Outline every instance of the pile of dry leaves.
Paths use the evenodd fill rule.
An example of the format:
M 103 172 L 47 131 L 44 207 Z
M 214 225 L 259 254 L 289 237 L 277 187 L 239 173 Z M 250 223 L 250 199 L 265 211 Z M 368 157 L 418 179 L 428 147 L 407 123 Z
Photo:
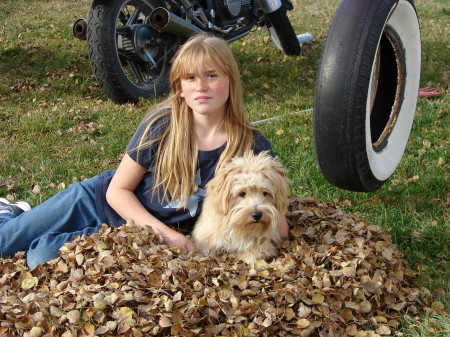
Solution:
M 230 257 L 215 259 L 204 257 L 197 253 L 182 253 L 176 249 L 160 245 L 151 231 L 129 225 L 118 228 L 103 227 L 100 233 L 76 239 L 62 248 L 60 257 L 32 270 L 26 268 L 23 253 L 11 259 L 0 259 L 0 335 L 9 336 L 151 336 L 218 336 L 366 336 L 391 335 L 398 325 L 396 316 L 402 309 L 414 313 L 424 306 L 424 289 L 418 289 L 413 280 L 414 275 L 389 237 L 377 228 L 330 205 L 296 197 L 290 202 L 291 239 L 283 244 L 279 257 L 271 261 L 259 261 L 253 265 L 247 265 Z

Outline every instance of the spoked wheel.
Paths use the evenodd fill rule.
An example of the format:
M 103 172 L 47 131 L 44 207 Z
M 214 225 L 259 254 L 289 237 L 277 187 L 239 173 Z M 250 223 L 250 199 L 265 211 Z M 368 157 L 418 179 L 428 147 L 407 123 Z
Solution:
M 379 188 L 395 171 L 404 153 L 413 122 L 418 94 L 421 60 L 420 33 L 417 15 L 412 0 L 343 0 L 340 5 L 330 27 L 322 56 L 316 84 L 313 120 L 313 129 L 316 153 L 320 169 L 329 182 L 341 188 L 357 191 L 371 192 Z
M 136 0 L 94 0 L 89 15 L 87 31 L 87 41 L 91 65 L 98 83 L 109 98 L 116 103 L 135 102 L 141 97 L 146 98 L 158 96 L 168 90 L 168 77 L 171 59 L 180 42 L 178 38 L 173 35 L 156 31 L 149 24 L 149 19 L 152 9 L 146 1 Z

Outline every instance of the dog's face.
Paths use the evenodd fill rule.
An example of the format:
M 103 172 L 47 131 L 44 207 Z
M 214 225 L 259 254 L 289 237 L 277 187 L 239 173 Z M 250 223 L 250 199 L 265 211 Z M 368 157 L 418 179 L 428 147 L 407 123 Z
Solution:
M 237 233 L 250 231 L 258 236 L 269 230 L 273 230 L 278 223 L 280 213 L 275 206 L 275 189 L 265 175 L 260 173 L 252 174 L 243 173 L 237 176 L 231 190 L 231 196 L 229 200 L 229 217 L 231 226 L 235 225 L 234 229 Z
M 268 231 L 277 230 L 280 219 L 287 207 L 288 181 L 285 175 L 285 171 L 279 163 L 266 154 L 254 155 L 250 153 L 241 157 L 237 157 L 225 164 L 218 171 L 207 187 L 208 193 L 222 196 L 214 201 L 214 207 L 217 212 L 227 218 L 227 222 L 237 234 L 253 233 L 252 235 L 259 236 Z

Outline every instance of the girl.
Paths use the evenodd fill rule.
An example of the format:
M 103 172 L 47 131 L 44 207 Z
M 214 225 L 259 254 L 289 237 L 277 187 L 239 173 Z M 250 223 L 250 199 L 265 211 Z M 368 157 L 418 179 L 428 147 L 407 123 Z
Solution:
M 161 237 L 164 243 L 189 251 L 195 249 L 194 244 L 184 235 L 173 228 L 191 230 L 201 210 L 205 192 L 205 185 L 212 178 L 217 167 L 231 158 L 250 150 L 256 153 L 267 151 L 273 155 L 270 143 L 263 135 L 251 127 L 244 110 L 240 78 L 236 62 L 227 43 L 219 38 L 200 33 L 187 41 L 178 51 L 174 58 L 170 74 L 171 92 L 168 98 L 154 108 L 143 120 L 126 148 L 126 152 L 117 170 L 106 171 L 97 176 L 72 185 L 31 210 L 26 203 L 10 204 L 6 199 L 0 199 L 0 253 L 3 257 L 12 255 L 19 251 L 27 251 L 27 264 L 31 268 L 56 257 L 60 247 L 74 236 L 98 232 L 103 222 L 119 227 L 128 219 L 133 219 L 135 224 L 151 226 L 156 234 Z M 288 227 L 284 217 L 280 229 L 282 236 L 287 236 Z

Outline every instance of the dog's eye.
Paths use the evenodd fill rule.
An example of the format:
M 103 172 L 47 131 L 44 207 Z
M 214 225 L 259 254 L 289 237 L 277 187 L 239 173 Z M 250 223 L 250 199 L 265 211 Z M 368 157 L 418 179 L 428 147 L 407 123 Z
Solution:
M 243 198 L 246 196 L 246 192 L 243 192 L 239 193 L 239 196 Z
M 263 196 L 267 196 L 268 194 L 268 192 L 267 191 L 263 191 Z

